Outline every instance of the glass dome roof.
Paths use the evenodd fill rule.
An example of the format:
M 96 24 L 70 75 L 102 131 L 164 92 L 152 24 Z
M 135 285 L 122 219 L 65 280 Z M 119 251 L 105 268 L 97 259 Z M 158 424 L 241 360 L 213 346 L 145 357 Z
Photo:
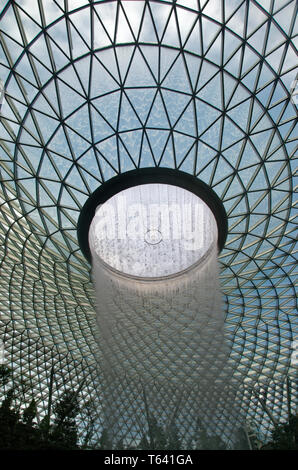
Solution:
M 49 363 L 54 364 L 56 385 L 76 384 L 85 377 L 85 394 L 92 393 L 97 379 L 94 302 L 89 265 L 79 249 L 76 230 L 80 211 L 90 194 L 111 177 L 130 170 L 156 166 L 182 170 L 196 176 L 209 185 L 222 201 L 228 216 L 229 231 L 225 246 L 220 256 L 222 290 L 226 300 L 226 330 L 233 344 L 231 357 L 236 373 L 246 377 L 251 417 L 262 420 L 262 408 L 249 387 L 269 387 L 268 399 L 278 416 L 283 412 L 283 380 L 286 375 L 294 376 L 297 366 L 292 359 L 297 333 L 297 307 L 295 301 L 294 273 L 295 265 L 294 184 L 297 105 L 296 87 L 297 59 L 297 4 L 294 0 L 170 1 L 15 0 L 7 2 L 1 14 L 1 158 L 0 162 L 1 180 L 1 337 L 8 358 L 39 392 L 41 402 L 47 399 L 47 385 L 50 378 Z

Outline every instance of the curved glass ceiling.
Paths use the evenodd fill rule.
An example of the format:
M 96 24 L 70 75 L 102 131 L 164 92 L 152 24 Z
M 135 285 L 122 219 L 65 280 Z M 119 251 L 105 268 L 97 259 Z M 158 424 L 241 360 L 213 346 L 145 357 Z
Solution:
M 228 215 L 229 231 L 226 245 L 220 256 L 222 289 L 226 300 L 226 330 L 233 343 L 232 358 L 236 373 L 246 377 L 247 384 L 264 383 L 272 390 L 268 396 L 276 413 L 283 413 L 282 382 L 285 374 L 295 374 L 295 365 L 291 360 L 297 329 L 294 277 L 295 262 L 294 185 L 297 103 L 297 49 L 296 1 L 274 1 L 151 1 L 9 0 L 1 13 L 1 219 L 1 330 L 7 356 L 40 392 L 41 402 L 46 399 L 50 360 L 57 368 L 56 383 L 76 383 L 86 376 L 86 393 L 92 393 L 96 379 L 95 356 L 96 352 L 94 302 L 88 265 L 78 247 L 76 227 L 80 210 L 89 196 L 101 183 L 118 174 L 132 169 L 155 166 L 175 168 L 195 175 L 209 185 L 222 200 Z M 252 391 L 247 396 L 252 417 L 263 413 Z

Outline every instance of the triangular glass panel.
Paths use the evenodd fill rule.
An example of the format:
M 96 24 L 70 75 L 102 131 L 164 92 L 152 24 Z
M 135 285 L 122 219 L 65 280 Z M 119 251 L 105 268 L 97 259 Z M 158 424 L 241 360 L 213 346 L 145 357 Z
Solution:
M 90 49 L 91 45 L 90 42 L 91 36 L 90 13 L 89 8 L 84 8 L 79 11 L 69 16 L 71 24 L 70 30 L 72 46 L 76 57 L 83 54 L 87 52 L 88 48 Z
M 197 133 L 195 117 L 195 116 L 194 104 L 192 100 L 175 126 L 175 131 L 180 131 L 186 134 L 196 137 Z
M 231 108 L 248 99 L 252 96 L 251 95 L 241 84 L 239 84 L 235 91 L 231 100 L 229 104 L 229 108 Z
M 120 171 L 125 172 L 131 170 L 136 169 L 136 166 L 132 160 L 121 142 L 120 140 L 119 145 L 120 167 Z
M 151 9 L 154 22 L 160 41 L 162 37 L 168 20 L 170 15 L 172 11 L 172 6 L 165 4 L 157 4 L 150 2 L 150 9 Z
M 187 106 L 190 100 L 189 96 L 179 93 L 169 91 L 165 90 L 162 90 L 162 94 L 165 104 L 167 110 L 169 115 L 170 121 L 172 126 L 174 125 L 181 114 Z
M 57 155 L 53 152 L 49 152 L 58 170 L 61 177 L 62 178 L 64 178 L 72 166 L 73 165 L 73 161 L 62 157 L 63 156 Z
M 171 15 L 164 34 L 162 39 L 162 43 L 168 45 L 174 46 L 175 47 L 179 47 L 180 45 L 179 37 L 177 27 L 174 11 L 172 9 L 172 13 Z
M 176 164 L 174 159 L 173 146 L 172 138 L 170 138 L 164 151 L 161 159 L 158 163 L 158 166 L 172 168 L 176 168 Z
M 239 142 L 230 147 L 225 151 L 223 151 L 223 154 L 227 160 L 231 165 L 235 167 L 238 161 L 240 152 L 243 144 L 243 142 Z
M 248 47 L 246 47 L 245 50 L 242 63 L 241 70 L 241 75 L 245 74 L 253 68 L 256 64 L 260 62 L 260 59 L 258 55 Z
M 134 42 L 135 40 L 132 34 L 130 27 L 122 10 L 122 8 L 118 8 L 118 14 L 116 26 L 116 40 L 117 44 L 122 43 Z
M 230 185 L 228 190 L 225 195 L 225 202 L 232 198 L 233 200 L 233 206 L 235 203 L 235 198 L 238 197 L 243 194 L 244 190 L 243 186 L 240 182 L 238 177 L 234 177 L 231 185 Z M 229 211 L 229 215 L 230 215 L 234 212 L 232 210 L 231 214 Z
M 266 33 L 267 29 L 267 24 L 265 24 L 262 26 L 254 33 L 249 37 L 248 42 L 255 50 L 262 51 Z
M 228 30 L 226 29 L 224 33 L 224 41 L 223 43 L 224 55 L 223 57 L 224 63 L 234 55 L 234 52 L 239 50 L 242 44 L 241 40 L 234 34 Z
M 61 188 L 61 182 L 57 182 L 46 180 L 45 183 L 53 198 L 57 201 L 58 201 L 59 195 Z
M 187 172 L 187 173 L 194 174 L 195 165 L 196 151 L 196 146 L 194 146 L 190 151 L 184 161 L 181 160 L 180 162 L 178 157 L 177 160 L 177 167 L 179 170 Z
M 241 81 L 243 85 L 245 85 L 252 93 L 255 91 L 258 73 L 260 65 L 259 65 L 255 67 L 249 72 L 249 73 L 242 77 Z
M 145 7 L 145 13 L 143 21 L 139 38 L 139 42 L 150 43 L 155 43 L 159 40 L 158 39 L 156 35 L 155 30 L 150 12 L 149 6 L 148 2 Z
M 18 178 L 25 178 L 32 177 L 33 175 L 33 173 L 28 163 L 20 153 L 16 162 L 16 167 Z
M 192 90 L 195 90 L 198 77 L 201 65 L 201 59 L 193 56 L 189 54 L 185 53 L 184 58 L 186 62 L 186 72 L 187 74 L 190 78 L 192 86 Z
M 275 26 L 274 22 L 271 22 L 270 27 L 270 29 L 268 37 L 266 51 L 266 55 L 267 55 L 272 51 L 286 42 L 286 36 L 280 32 L 280 30 Z
M 276 71 L 279 71 L 282 65 L 281 60 L 282 60 L 284 55 L 284 51 L 287 46 L 283 45 L 278 48 L 278 49 L 266 56 L 266 60 L 271 67 Z M 269 71 L 267 74 L 269 80 L 272 79 L 269 75 Z M 270 75 L 273 75 L 272 71 Z
M 156 90 L 152 88 L 139 88 L 141 89 L 126 90 L 126 93 L 140 120 L 144 124 L 146 120 L 156 92 Z
M 153 157 L 152 153 L 148 144 L 147 139 L 145 136 L 142 143 L 142 148 L 139 166 L 142 167 L 155 167 L 158 165 L 157 164 Z
M 181 39 L 183 45 L 190 32 L 194 23 L 197 19 L 197 14 L 196 14 L 185 9 L 179 8 L 177 8 L 176 11 L 177 13 L 178 23 Z
M 77 158 L 87 150 L 91 143 L 87 141 L 81 136 L 76 133 L 69 128 L 68 131 L 69 138 L 76 158 Z
M 268 17 L 258 6 L 253 3 L 250 3 L 249 6 L 248 18 L 247 27 L 247 35 L 249 35 L 258 28 L 265 22 L 268 21 Z
M 2 21 L 1 28 L 4 33 L 6 33 L 5 35 L 5 40 L 6 38 L 6 34 L 10 36 L 16 41 L 21 44 L 22 44 L 22 39 L 16 19 L 13 8 L 8 8 L 5 13 L 5 21 Z
M 67 69 L 67 73 L 65 75 L 61 74 L 61 78 L 68 83 L 71 82 L 71 84 L 81 95 L 86 96 L 88 92 L 89 78 L 90 63 L 91 57 L 87 57 L 78 61 L 74 64 L 72 64 L 71 70 Z M 80 80 L 77 77 L 79 76 Z
M 216 149 L 218 149 L 219 143 L 220 138 L 219 140 L 221 129 L 221 118 L 213 124 L 211 128 L 210 128 L 202 135 L 201 135 L 200 139 L 205 143 Z
M 97 142 L 102 140 L 114 133 L 114 131 L 111 127 L 94 108 L 91 108 L 91 114 L 92 130 L 92 134 L 94 142 Z M 89 135 L 88 138 L 90 138 Z
M 118 118 L 119 101 L 120 97 L 120 92 L 115 92 L 104 95 L 99 98 L 92 100 L 92 106 L 105 117 L 109 124 L 115 129 L 116 129 Z
M 101 172 L 103 176 L 104 181 L 107 181 L 117 174 L 115 167 L 112 168 L 110 164 L 107 163 L 105 159 L 101 158 L 100 159 L 100 163 Z
M 211 164 L 204 169 L 196 172 L 196 175 L 199 176 L 200 180 L 201 180 L 207 184 L 210 185 L 213 171 L 213 167 Z
M 29 15 L 24 12 L 19 8 L 18 9 L 18 13 L 23 26 L 26 38 L 29 44 L 41 31 L 41 26 L 38 26 L 32 19 Z M 35 15 L 34 14 L 34 9 L 37 13 L 39 10 L 36 4 L 37 8 L 30 10 L 30 16 L 33 12 L 34 19 L 38 21 L 40 24 L 40 19 L 39 14 Z M 26 46 L 26 44 L 23 45 Z
M 257 134 L 252 134 L 250 138 L 255 146 L 260 156 L 264 156 L 263 155 L 270 139 L 272 132 L 272 130 L 267 130 L 269 131 L 264 131 Z
M 201 56 L 203 53 L 202 45 L 201 40 L 201 29 L 200 22 L 197 20 L 195 24 L 192 29 L 191 33 L 184 47 L 184 49 L 191 51 L 193 53 L 197 54 Z
M 94 192 L 100 185 L 101 181 L 99 180 L 88 172 L 84 171 L 86 170 L 81 169 L 82 174 L 87 186 L 88 191 L 90 194 Z
M 39 170 L 39 177 L 44 178 L 46 178 L 54 180 L 58 180 L 58 176 L 56 171 L 48 155 L 46 154 L 44 154 L 41 166 Z
M 268 86 L 264 88 L 256 94 L 257 99 L 260 101 L 263 106 L 267 107 L 269 103 L 270 100 L 269 100 L 272 90 L 272 86 L 270 83 Z
M 297 83 L 295 81 L 297 77 L 297 67 L 295 67 L 289 72 L 285 74 L 282 74 L 281 79 L 285 86 L 287 90 L 293 90 L 293 84 Z M 297 106 L 297 94 L 295 94 L 292 98 L 294 107 L 295 106 Z M 296 87 L 294 91 L 297 92 L 297 84 Z
M 215 109 L 202 101 L 198 100 L 195 101 L 196 106 L 197 126 L 198 130 L 198 134 L 200 135 L 213 123 L 218 119 L 221 114 L 220 111 L 215 110 Z
M 288 49 L 287 50 L 283 65 L 281 71 L 282 75 L 283 74 L 289 70 L 296 68 L 297 64 L 297 53 L 292 45 L 289 45 Z
M 234 169 L 232 168 L 230 164 L 227 163 L 224 159 L 220 159 L 220 160 L 216 168 L 215 174 L 214 175 L 212 179 L 212 187 L 216 186 L 217 184 L 223 180 L 225 180 L 229 177 L 234 173 Z
M 231 57 L 225 65 L 225 69 L 226 71 L 231 73 L 233 76 L 237 78 L 239 76 L 240 72 L 240 68 L 242 57 L 242 50 L 240 49 Z
M 151 72 L 148 68 L 141 54 L 138 49 L 137 49 L 134 55 L 133 60 L 130 66 L 125 82 L 125 87 L 138 87 L 155 86 L 156 84 Z
M 197 87 L 197 90 L 199 90 L 205 86 L 207 82 L 211 80 L 217 73 L 218 75 L 218 68 L 213 65 L 210 64 L 205 61 L 204 60 L 201 68 L 200 71 L 199 79 Z
M 221 30 L 220 26 L 209 19 L 204 17 L 203 16 L 201 20 L 202 24 L 203 46 L 204 54 L 206 54 L 206 52 L 217 35 Z
M 164 48 L 166 47 L 161 47 L 160 52 L 160 69 L 159 67 L 160 73 L 160 81 L 162 81 L 167 73 L 168 73 L 172 65 L 179 56 L 180 53 L 177 53 L 177 51 L 172 49 Z
M 35 111 L 31 113 L 35 115 L 36 122 L 37 121 L 39 126 L 42 131 L 42 135 L 44 143 L 47 144 L 48 140 L 52 136 L 56 129 L 60 124 L 58 120 L 53 119 L 50 117 L 38 112 L 39 111 Z
M 225 116 L 224 120 L 224 124 L 222 138 L 222 149 L 224 149 L 232 145 L 238 141 L 244 138 L 244 135 L 242 131 L 226 116 Z
M 97 142 L 102 140 L 111 135 L 115 132 L 111 127 L 107 121 L 103 119 L 103 118 L 97 111 L 96 109 L 91 108 L 92 133 L 93 138 L 94 142 Z
M 297 2 L 293 1 L 292 1 L 279 12 L 275 14 L 274 13 L 274 18 L 277 23 L 283 30 L 286 34 L 288 34 L 291 26 L 291 21 L 288 20 L 293 17 L 294 10 Z
M 245 143 L 245 148 L 241 156 L 241 160 L 239 165 L 239 169 L 242 169 L 251 167 L 262 163 L 262 161 L 258 155 L 256 151 L 248 139 Z
M 99 156 L 99 152 L 105 157 L 106 161 L 110 163 L 117 171 L 118 172 L 119 171 L 118 164 L 118 151 L 117 140 L 116 136 L 112 136 L 111 138 L 107 139 L 96 145 L 96 149 L 99 151 L 98 154 Z
M 63 126 L 59 126 L 53 137 L 49 143 L 48 145 L 51 150 L 66 157 L 70 159 L 72 159 L 72 155 L 69 148 L 67 138 L 67 129 L 62 127 Z
M 148 129 L 146 133 L 147 133 L 148 138 L 154 157 L 156 161 L 160 161 L 159 160 L 164 149 L 168 141 L 169 137 L 169 131 L 167 131 L 155 129 L 154 130 Z
M 56 204 L 49 195 L 45 190 L 41 183 L 38 186 L 38 197 L 37 202 L 40 207 L 44 207 L 53 206 Z
M 122 94 L 122 96 L 120 100 L 121 104 L 120 112 L 119 129 L 121 131 L 130 130 L 134 128 L 140 128 L 142 125 L 139 120 L 137 115 L 135 113 L 125 94 Z
M 151 110 L 147 124 L 148 127 L 158 127 L 165 128 L 169 127 L 169 124 L 168 120 L 162 100 L 160 96 L 160 94 L 158 94 L 155 99 L 154 104 Z
M 79 191 L 86 192 L 87 189 L 81 177 L 80 173 L 77 168 L 76 165 L 74 165 L 71 170 L 66 179 L 66 183 L 72 187 Z
M 100 4 L 94 5 L 95 9 L 104 26 L 108 33 L 112 41 L 114 41 L 115 28 L 116 22 L 116 18 L 117 4 L 114 2 L 109 2 L 107 3 L 103 2 L 98 3 Z
M 140 148 L 143 134 L 143 130 L 135 130 L 137 131 L 121 133 L 119 137 L 119 139 L 123 144 L 123 146 L 125 146 L 126 151 L 129 155 L 134 161 L 136 165 L 137 166 L 140 156 Z
M 23 55 L 21 62 L 18 68 L 18 71 L 20 75 L 30 82 L 31 85 L 36 89 L 37 89 L 38 85 L 35 78 L 32 68 L 27 55 Z
M 34 135 L 31 134 L 32 132 L 31 128 L 30 131 L 23 127 L 22 130 L 19 140 L 20 142 L 20 144 L 27 145 L 32 145 L 32 146 L 41 144 L 40 143 L 40 139 L 37 134 L 36 131 L 36 129 L 34 127 L 33 134 Z
M 67 85 L 74 89 L 77 93 L 84 96 L 84 91 L 86 91 L 82 88 L 81 83 L 78 78 L 76 71 L 73 66 L 69 66 L 60 73 L 59 74 L 59 79 Z
M 222 61 L 222 57 L 221 53 L 223 38 L 221 34 L 220 34 L 214 42 L 211 47 L 208 51 L 205 58 L 221 66 Z
M 243 2 L 242 6 L 236 10 L 235 8 L 235 4 L 233 3 L 229 6 L 225 14 L 226 18 L 230 18 L 228 22 L 227 23 L 227 27 L 242 37 L 243 36 L 244 28 L 246 13 L 246 2 Z M 231 10 L 228 9 L 231 8 Z M 232 14 L 232 16 L 229 15 Z M 237 6 L 238 8 L 238 3 Z
M 142 1 L 135 1 L 133 2 L 127 1 L 123 3 L 122 4 L 130 25 L 135 38 L 137 39 L 139 32 L 142 17 L 144 9 L 146 4 Z
M 96 56 L 93 56 L 92 66 L 91 89 L 91 97 L 95 97 L 109 92 L 119 88 L 119 86 L 110 74 L 100 63 L 96 58 Z
M 134 46 L 127 46 L 123 47 L 120 47 L 116 49 L 116 56 L 118 65 L 120 72 L 121 80 L 123 83 L 125 79 L 128 71 L 128 69 L 132 60 L 133 55 L 135 52 L 137 48 Z
M 85 98 L 80 95 L 72 88 L 61 81 L 59 81 L 58 84 L 60 94 L 61 98 L 61 102 L 63 111 L 63 116 L 65 117 L 72 113 L 84 103 L 85 103 Z
M 178 165 L 182 161 L 186 154 L 188 154 L 194 145 L 196 141 L 192 138 L 175 132 L 174 135 L 174 142 L 176 158 L 177 163 Z
M 201 142 L 199 142 L 197 152 L 197 164 L 196 171 L 197 175 L 200 171 L 203 171 L 206 166 L 210 166 L 213 168 L 217 154 L 215 151 Z
M 222 91 L 220 75 L 218 73 L 216 76 L 211 79 L 211 81 L 204 86 L 197 95 L 200 99 L 202 99 L 220 109 L 222 108 Z
M 159 68 L 159 49 L 155 47 L 149 46 L 141 46 L 140 49 L 141 52 L 144 57 L 144 59 L 148 65 L 149 69 L 150 69 L 151 73 L 154 77 L 155 82 L 159 81 L 158 80 Z
M 60 21 L 57 22 L 52 25 L 51 26 L 48 30 L 49 37 L 51 37 L 65 54 L 69 55 L 70 53 L 70 46 L 68 38 L 67 29 L 65 18 L 65 17 L 62 16 Z
M 209 0 L 209 1 L 205 3 L 205 5 L 202 10 L 204 14 L 215 20 L 220 23 L 222 22 L 222 13 L 221 2 L 218 2 L 218 0 Z
M 17 43 L 17 42 L 4 34 L 3 34 L 2 38 L 3 44 L 0 49 L 1 53 L 1 61 L 2 65 L 4 63 L 8 65 L 8 63 L 5 57 L 6 56 L 5 51 L 6 50 L 10 51 L 9 52 L 10 58 L 14 63 L 18 60 L 22 53 L 24 49 L 22 45 Z M 4 43 L 5 45 L 5 50 L 4 47 Z
M 248 122 L 250 110 L 251 108 L 252 100 L 251 98 L 247 100 L 246 100 L 230 110 L 229 109 L 228 116 L 245 132 L 247 132 L 248 128 Z
M 106 47 L 111 45 L 111 40 L 108 35 L 102 24 L 102 23 L 96 14 L 93 15 L 94 27 L 94 37 L 93 42 L 94 40 L 93 48 L 96 49 Z
M 93 148 L 92 148 L 86 152 L 82 157 L 77 160 L 77 164 L 81 167 L 79 168 L 84 168 L 88 173 L 99 180 L 101 180 L 101 176 L 99 170 L 97 157 L 97 153 L 95 153 Z
M 162 83 L 163 86 L 169 88 L 176 90 L 183 91 L 181 92 L 191 93 L 191 90 L 187 74 L 185 69 L 185 65 L 182 59 L 181 55 L 180 55 Z
M 265 113 L 254 128 L 251 127 L 251 132 L 256 133 L 262 131 L 267 130 L 273 127 L 273 123 L 272 122 L 266 114 Z

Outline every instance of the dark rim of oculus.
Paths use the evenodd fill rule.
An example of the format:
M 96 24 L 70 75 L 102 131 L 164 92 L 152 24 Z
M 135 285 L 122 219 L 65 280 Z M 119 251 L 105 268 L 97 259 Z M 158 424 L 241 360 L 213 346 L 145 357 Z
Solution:
M 142 168 L 123 173 L 112 178 L 105 182 L 92 193 L 85 203 L 79 216 L 77 230 L 79 245 L 86 259 L 91 263 L 92 258 L 88 240 L 89 228 L 95 214 L 96 209 L 99 205 L 104 203 L 116 194 L 128 188 L 146 184 L 158 183 L 172 185 L 185 189 L 193 193 L 205 202 L 212 212 L 217 222 L 218 234 L 218 248 L 219 252 L 223 249 L 227 237 L 228 229 L 228 224 L 227 215 L 223 204 L 221 200 L 213 190 L 205 183 L 194 176 L 181 171 L 167 168 Z

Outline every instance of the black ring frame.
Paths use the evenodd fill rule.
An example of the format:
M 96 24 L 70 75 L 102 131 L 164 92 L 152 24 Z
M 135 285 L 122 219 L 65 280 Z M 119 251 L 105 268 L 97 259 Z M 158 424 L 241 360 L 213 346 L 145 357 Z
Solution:
M 226 241 L 228 230 L 228 221 L 226 212 L 223 204 L 221 200 L 213 190 L 205 183 L 194 176 L 181 171 L 168 168 L 158 168 L 145 168 L 129 171 L 116 176 L 105 182 L 92 193 L 84 205 L 79 216 L 77 230 L 79 245 L 86 259 L 91 263 L 92 258 L 88 240 L 89 228 L 95 214 L 96 208 L 118 193 L 128 188 L 140 185 L 154 183 L 160 183 L 172 185 L 180 187 L 193 193 L 203 200 L 208 206 L 212 212 L 216 220 L 218 229 L 218 245 L 219 253 L 223 248 Z

